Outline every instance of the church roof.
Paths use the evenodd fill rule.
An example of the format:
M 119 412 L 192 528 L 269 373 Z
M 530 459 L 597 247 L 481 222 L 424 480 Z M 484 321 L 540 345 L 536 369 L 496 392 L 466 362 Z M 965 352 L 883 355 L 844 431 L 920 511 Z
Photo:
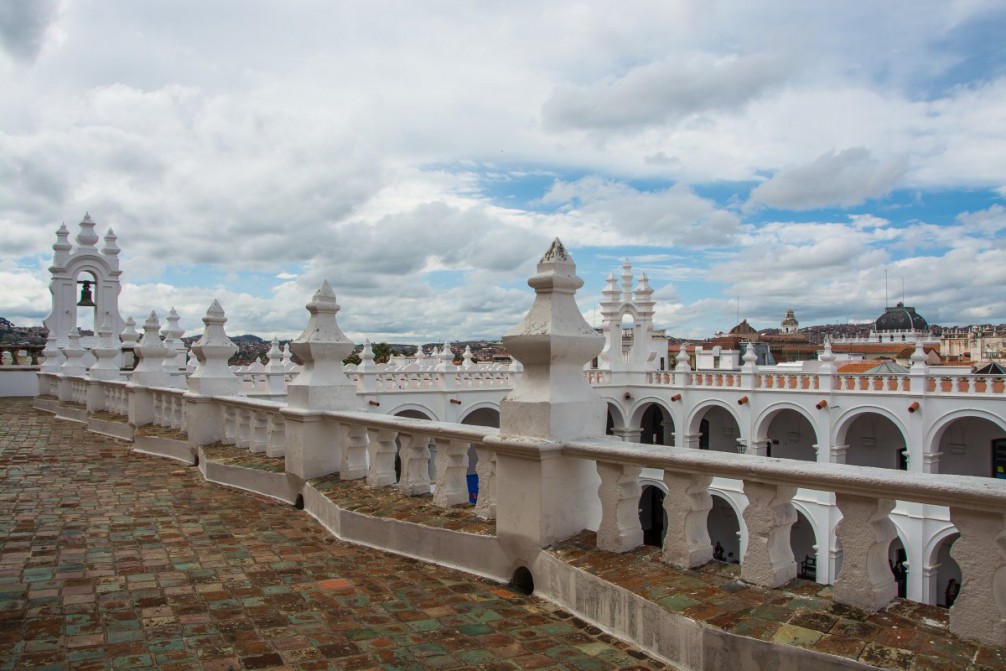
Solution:
M 746 319 L 730 330 L 729 335 L 757 335 L 759 332 L 749 325 Z
M 974 370 L 974 374 L 985 375 L 1006 375 L 1006 369 L 1000 364 L 996 362 L 991 362 Z
M 879 332 L 892 331 L 925 331 L 929 329 L 927 321 L 917 313 L 914 307 L 908 307 L 899 302 L 895 307 L 887 307 L 884 313 L 875 321 L 875 331 Z

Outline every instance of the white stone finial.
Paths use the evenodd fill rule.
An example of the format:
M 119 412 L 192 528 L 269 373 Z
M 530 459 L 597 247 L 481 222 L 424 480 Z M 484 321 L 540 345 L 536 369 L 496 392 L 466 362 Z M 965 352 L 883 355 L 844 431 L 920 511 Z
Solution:
M 91 350 L 96 360 L 89 369 L 92 379 L 119 379 L 119 364 L 117 360 L 121 350 L 113 339 L 113 331 L 109 313 L 105 313 L 98 331 L 98 345 Z
M 463 354 L 463 359 L 462 368 L 466 370 L 470 369 L 475 365 L 473 356 L 470 345 L 466 345 Z
M 605 405 L 599 394 L 587 383 L 582 367 L 602 350 L 603 340 L 584 319 L 574 299 L 575 292 L 584 282 L 575 274 L 576 266 L 557 237 L 537 266 L 537 273 L 527 282 L 536 292 L 534 303 L 524 319 L 503 338 L 504 347 L 524 366 L 523 377 L 503 401 L 501 412 L 501 433 L 557 440 L 603 435 Z
M 635 296 L 637 301 L 643 300 L 644 301 L 649 299 L 653 295 L 653 290 L 650 285 L 646 273 L 641 273 L 635 292 Z
M 116 256 L 120 254 L 121 250 L 117 244 L 117 237 L 112 228 L 109 228 L 104 238 L 104 245 L 101 250 L 101 253 L 108 256 Z
M 602 294 L 607 302 L 617 302 L 619 297 L 619 290 L 617 284 L 617 280 L 614 272 L 612 272 L 607 276 L 604 289 L 602 290 Z
M 369 339 L 366 339 L 360 356 L 361 362 L 357 369 L 360 371 L 371 371 L 375 369 L 374 358 L 374 354 Z
M 303 333 L 290 343 L 291 350 L 304 362 L 302 370 L 288 386 L 290 407 L 316 410 L 347 409 L 357 407 L 355 387 L 344 372 L 342 361 L 352 353 L 354 345 L 343 333 L 337 324 L 337 314 L 340 310 L 335 293 L 326 279 L 306 307 L 310 315 L 308 324 Z
M 227 320 L 225 312 L 216 298 L 211 304 L 202 320 L 204 324 L 204 330 L 200 339 L 191 348 L 197 360 L 196 369 L 188 379 L 188 388 L 191 393 L 205 395 L 235 395 L 240 392 L 241 382 L 229 368 L 228 361 L 238 349 L 225 332 L 224 326 Z
M 754 370 L 757 361 L 757 357 L 754 344 L 751 342 L 747 342 L 743 359 L 743 368 L 746 370 Z
M 170 376 L 163 368 L 163 360 L 169 354 L 167 349 L 161 341 L 159 336 L 160 326 L 159 320 L 155 311 L 151 311 L 143 326 L 144 333 L 138 344 L 134 347 L 134 351 L 139 357 L 139 362 L 132 374 L 131 381 L 135 384 L 157 387 L 166 387 L 170 385 Z
M 69 241 L 69 231 L 64 223 L 62 223 L 56 233 L 57 240 L 52 247 L 54 251 L 54 268 L 63 268 L 68 260 L 70 251 L 72 250 L 72 245 Z
M 630 302 L 632 298 L 632 286 L 633 280 L 632 267 L 629 259 L 625 257 L 622 267 L 622 298 L 624 302 Z
M 924 366 L 927 364 L 927 360 L 922 340 L 917 338 L 915 345 L 915 349 L 910 358 L 913 367 L 918 366 Z
M 454 368 L 453 362 L 454 358 L 454 354 L 446 340 L 438 353 L 437 358 L 439 362 L 436 368 L 438 371 L 453 370 Z
M 136 329 L 136 321 L 130 316 L 125 323 L 125 328 L 120 336 L 121 341 L 124 343 L 134 344 L 138 342 L 140 336 Z
M 683 342 L 680 346 L 678 354 L 676 358 L 676 364 L 675 371 L 682 372 L 687 372 L 691 370 L 686 346 Z
M 76 238 L 77 244 L 81 247 L 93 248 L 99 242 L 99 237 L 95 229 L 95 223 L 90 217 L 87 212 L 79 225 L 80 229 Z
M 271 342 L 270 348 L 266 355 L 268 359 L 267 369 L 271 372 L 283 370 L 282 353 L 278 337 L 274 336 Z

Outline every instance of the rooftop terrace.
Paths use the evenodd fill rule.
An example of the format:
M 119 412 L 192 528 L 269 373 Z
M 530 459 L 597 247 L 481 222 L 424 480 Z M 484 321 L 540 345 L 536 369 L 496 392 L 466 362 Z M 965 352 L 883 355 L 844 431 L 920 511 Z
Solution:
M 30 399 L 2 399 L 0 411 L 0 669 L 142 669 L 223 671 L 229 669 L 434 669 L 467 668 L 640 669 L 665 668 L 660 663 L 537 597 L 525 596 L 493 582 L 385 552 L 337 541 L 309 516 L 271 499 L 205 482 L 197 469 L 131 451 L 129 443 L 89 433 L 79 423 L 62 421 L 32 409 Z
M 315 520 L 271 499 L 205 482 L 198 469 L 130 451 L 130 443 L 88 433 L 80 423 L 57 420 L 32 408 L 28 399 L 0 400 L 0 499 L 5 521 L 0 539 L 0 669 L 111 669 L 547 668 L 564 669 L 664 668 L 661 663 L 551 604 L 490 581 L 334 539 Z M 550 548 L 552 556 L 664 611 L 688 617 L 705 626 L 766 643 L 763 654 L 777 660 L 784 649 L 803 649 L 832 655 L 817 662 L 855 668 L 986 670 L 1006 668 L 1004 650 L 962 641 L 948 632 L 946 611 L 901 599 L 875 614 L 832 602 L 831 588 L 800 579 L 779 590 L 742 584 L 738 566 L 715 561 L 698 570 L 679 570 L 660 561 L 657 547 L 618 554 L 598 550 L 592 532 L 584 532 Z M 314 486 L 343 510 L 476 534 L 495 534 L 495 524 L 476 518 L 470 505 L 443 509 L 387 488 L 375 490 L 360 482 L 319 477 Z M 284 461 L 228 446 L 203 447 L 204 458 L 233 468 L 276 472 Z M 761 665 L 769 658 L 751 657 L 746 663 Z

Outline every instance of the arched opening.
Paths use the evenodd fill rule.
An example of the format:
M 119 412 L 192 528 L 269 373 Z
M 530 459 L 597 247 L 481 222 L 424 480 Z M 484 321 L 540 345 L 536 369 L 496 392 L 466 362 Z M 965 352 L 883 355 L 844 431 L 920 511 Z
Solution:
M 499 428 L 500 424 L 500 412 L 494 408 L 478 408 L 467 415 L 462 419 L 461 424 Z M 466 476 L 469 498 L 469 502 L 473 504 L 477 502 L 479 488 L 477 470 L 478 456 L 475 444 L 469 446 L 468 455 L 468 467 Z
M 302 494 L 298 494 L 295 500 L 294 505 L 295 509 L 300 510 L 304 510 L 304 499 Z
M 699 448 L 715 451 L 736 453 L 739 439 L 741 438 L 739 427 L 733 416 L 725 408 L 718 406 L 713 406 L 706 409 L 699 424 L 700 428 Z
M 940 453 L 939 472 L 951 474 L 1001 478 L 1006 480 L 1006 431 L 990 420 L 979 417 L 963 417 L 953 421 L 944 428 L 936 451 Z
M 521 566 L 515 570 L 509 586 L 516 592 L 526 595 L 531 595 L 534 591 L 534 582 L 533 577 L 530 571 L 527 567 Z
M 76 276 L 75 310 L 76 326 L 80 331 L 82 335 L 94 335 L 100 325 L 98 321 L 98 292 L 97 279 L 93 272 L 84 270 Z M 92 305 L 80 305 L 89 301 Z
M 809 461 L 816 461 L 817 457 L 814 446 L 817 442 L 816 432 L 808 419 L 801 413 L 791 409 L 783 409 L 776 413 L 767 427 L 766 434 L 769 443 L 766 456 Z
M 888 418 L 877 413 L 867 412 L 856 417 L 850 424 L 846 432 L 845 442 L 848 446 L 846 454 L 846 463 L 853 465 L 907 470 L 907 459 L 904 454 L 906 447 L 905 438 L 896 424 Z
M 634 340 L 634 329 L 635 325 L 634 316 L 630 313 L 626 312 L 622 316 L 620 324 L 621 336 L 621 344 L 623 361 L 627 361 L 633 346 Z
M 809 580 L 817 580 L 817 543 L 813 525 L 807 517 L 801 512 L 797 510 L 797 521 L 791 526 L 790 543 L 794 558 L 798 567 L 798 577 Z
M 960 537 L 958 533 L 954 533 L 941 541 L 934 551 L 933 563 L 935 568 L 935 600 L 937 605 L 948 608 L 952 606 L 957 597 L 962 581 L 962 573 L 960 567 L 950 554 L 951 549 L 956 540 Z
M 639 518 L 644 537 L 644 544 L 650 546 L 661 547 L 667 526 L 667 516 L 663 506 L 665 495 L 661 488 L 651 485 L 646 485 L 642 489 L 639 505 Z
M 726 500 L 716 494 L 712 494 L 712 500 L 713 504 L 707 516 L 707 528 L 714 551 L 714 559 L 731 563 L 740 563 L 740 525 L 738 517 L 734 510 Z
M 907 594 L 907 584 L 909 567 L 907 563 L 907 554 L 903 542 L 900 537 L 896 537 L 891 543 L 888 550 L 888 555 L 889 565 L 894 576 L 898 591 L 898 597 L 905 598 Z
M 673 420 L 665 408 L 656 403 L 651 403 L 643 413 L 640 420 L 641 428 L 641 443 L 649 444 L 674 445 L 674 425 Z

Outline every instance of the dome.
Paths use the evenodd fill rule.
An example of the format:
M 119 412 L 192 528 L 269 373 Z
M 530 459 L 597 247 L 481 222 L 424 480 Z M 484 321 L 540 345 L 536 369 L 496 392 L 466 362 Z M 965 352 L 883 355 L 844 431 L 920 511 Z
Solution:
M 730 330 L 729 335 L 744 336 L 757 335 L 758 333 L 754 328 L 749 325 L 746 319 L 734 327 Z
M 875 323 L 875 332 L 882 332 L 899 331 L 897 332 L 927 331 L 929 326 L 926 320 L 916 312 L 914 307 L 906 307 L 900 302 L 894 307 L 888 307 L 883 315 L 878 318 Z

